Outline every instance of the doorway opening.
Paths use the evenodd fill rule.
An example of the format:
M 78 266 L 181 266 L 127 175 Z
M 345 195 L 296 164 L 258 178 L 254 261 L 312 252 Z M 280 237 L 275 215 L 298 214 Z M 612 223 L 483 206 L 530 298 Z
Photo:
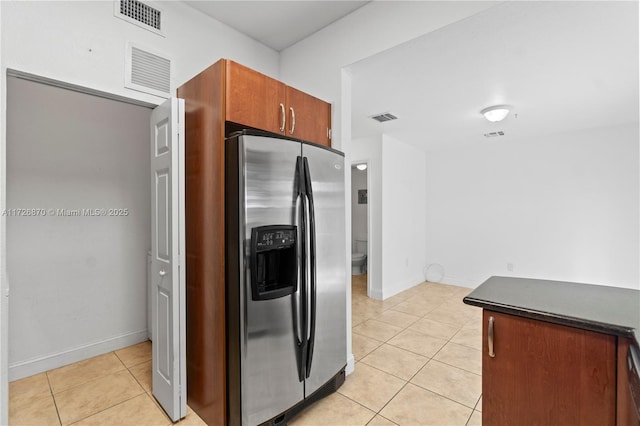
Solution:
M 368 163 L 365 161 L 357 161 L 352 163 L 351 172 L 351 229 L 352 233 L 351 238 L 351 263 L 352 285 L 352 292 L 368 296 L 370 294 L 369 289 L 368 268 L 370 263 L 369 248 L 369 203 L 368 196 L 369 182 Z
M 104 96 L 67 85 L 9 74 L 7 78 L 6 219 L 7 270 L 11 286 L 9 305 L 9 380 L 15 380 L 145 341 L 149 338 L 148 314 L 147 255 L 151 245 L 149 126 L 152 105 L 114 96 Z

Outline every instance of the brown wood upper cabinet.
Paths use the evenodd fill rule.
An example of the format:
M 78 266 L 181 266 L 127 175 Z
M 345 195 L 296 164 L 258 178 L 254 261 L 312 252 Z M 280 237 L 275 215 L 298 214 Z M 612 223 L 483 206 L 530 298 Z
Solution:
M 331 108 L 330 104 L 249 68 L 228 60 L 226 60 L 226 120 L 237 124 L 301 139 L 326 146 L 331 146 L 330 134 L 331 128 Z
M 187 393 L 189 406 L 207 423 L 213 425 L 226 425 L 229 419 L 228 410 L 230 406 L 226 389 L 228 364 L 226 352 L 227 330 L 225 235 L 225 137 L 237 129 L 251 128 L 294 137 L 330 147 L 330 141 L 327 135 L 331 125 L 329 104 L 246 67 L 222 58 L 195 76 L 178 88 L 178 97 L 185 99 L 186 246 L 187 316 Z

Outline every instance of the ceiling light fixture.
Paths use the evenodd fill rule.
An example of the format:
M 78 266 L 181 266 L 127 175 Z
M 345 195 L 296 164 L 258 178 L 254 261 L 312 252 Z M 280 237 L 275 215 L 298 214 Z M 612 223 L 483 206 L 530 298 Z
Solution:
M 356 167 L 357 169 L 362 171 L 367 169 L 367 164 L 358 164 Z
M 505 105 L 497 105 L 495 106 L 487 107 L 480 112 L 485 116 L 485 118 L 492 122 L 498 122 L 502 120 L 506 117 L 509 112 L 509 107 Z

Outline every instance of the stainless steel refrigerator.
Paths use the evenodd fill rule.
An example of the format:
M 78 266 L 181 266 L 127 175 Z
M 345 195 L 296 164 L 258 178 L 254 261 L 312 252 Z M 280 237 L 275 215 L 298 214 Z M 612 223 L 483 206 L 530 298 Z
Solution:
M 227 379 L 228 420 L 230 424 L 283 424 L 307 405 L 336 390 L 343 383 L 346 361 L 346 285 L 344 156 L 341 152 L 302 141 L 273 136 L 269 134 L 244 131 L 226 139 L 225 192 L 226 219 Z

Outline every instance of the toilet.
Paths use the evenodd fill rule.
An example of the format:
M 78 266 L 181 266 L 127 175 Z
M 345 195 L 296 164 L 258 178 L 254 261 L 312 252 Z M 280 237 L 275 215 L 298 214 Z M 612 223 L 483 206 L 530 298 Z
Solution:
M 355 240 L 355 244 L 354 251 L 352 254 L 352 275 L 360 275 L 366 272 L 367 246 L 367 240 Z

